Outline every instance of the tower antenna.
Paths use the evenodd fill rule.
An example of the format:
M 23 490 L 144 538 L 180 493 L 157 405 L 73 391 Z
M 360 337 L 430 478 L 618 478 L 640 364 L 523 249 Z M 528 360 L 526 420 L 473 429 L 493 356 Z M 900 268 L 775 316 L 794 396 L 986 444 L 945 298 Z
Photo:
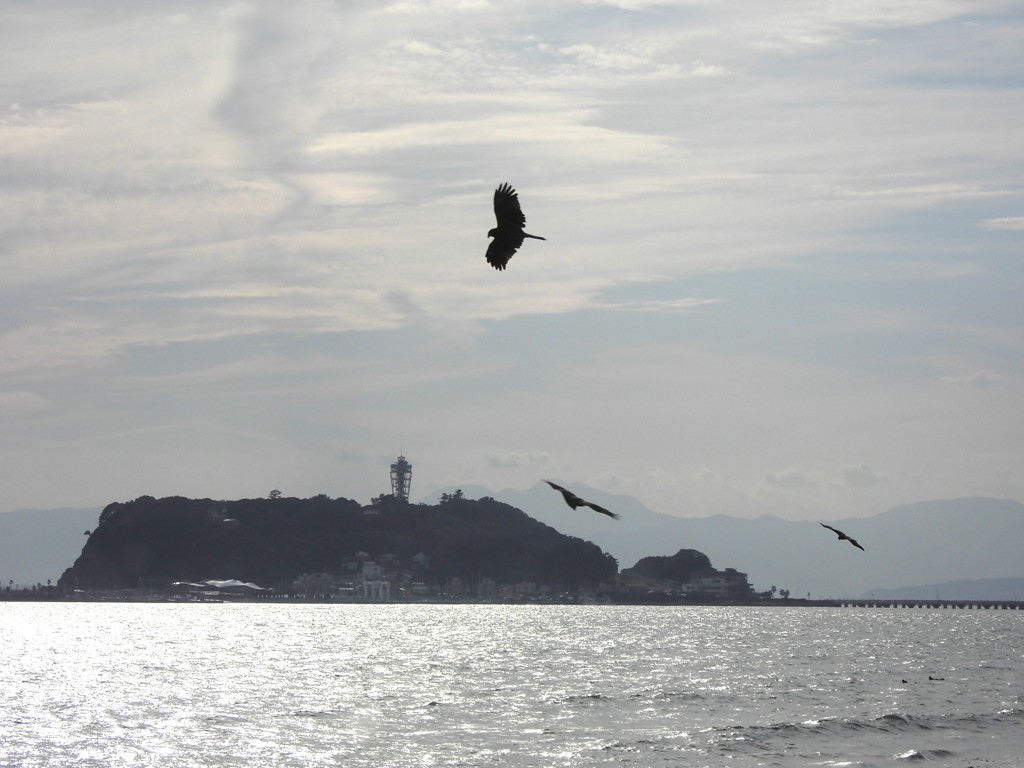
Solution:
M 403 455 L 398 455 L 396 462 L 392 463 L 390 468 L 392 492 L 392 496 L 408 503 L 409 490 L 411 485 L 412 465 L 407 461 Z

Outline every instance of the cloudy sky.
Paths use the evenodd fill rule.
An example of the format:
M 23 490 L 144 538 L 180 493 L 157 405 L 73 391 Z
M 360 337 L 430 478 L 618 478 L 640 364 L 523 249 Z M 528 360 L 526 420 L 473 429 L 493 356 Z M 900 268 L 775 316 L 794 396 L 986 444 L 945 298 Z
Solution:
M 828 519 L 875 514 L 899 503 L 971 495 L 1024 498 L 1024 8 L 1009 0 L 591 0 L 500 3 L 478 0 L 81 3 L 4 3 L 0 15 L 0 508 L 98 506 L 147 494 L 226 498 L 323 493 L 366 501 L 389 488 L 388 465 L 401 451 L 412 462 L 415 499 L 458 483 L 524 489 L 546 477 L 634 496 L 660 513 Z M 484 261 L 494 188 L 505 180 L 518 188 L 532 240 L 498 273 Z

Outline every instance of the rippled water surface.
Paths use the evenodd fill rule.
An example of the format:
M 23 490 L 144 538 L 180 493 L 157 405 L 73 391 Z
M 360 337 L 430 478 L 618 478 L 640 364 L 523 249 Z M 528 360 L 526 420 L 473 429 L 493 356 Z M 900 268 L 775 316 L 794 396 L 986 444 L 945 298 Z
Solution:
M 431 605 L 101 604 L 0 603 L 0 766 L 652 766 L 873 765 L 1024 766 L 1024 611 Z

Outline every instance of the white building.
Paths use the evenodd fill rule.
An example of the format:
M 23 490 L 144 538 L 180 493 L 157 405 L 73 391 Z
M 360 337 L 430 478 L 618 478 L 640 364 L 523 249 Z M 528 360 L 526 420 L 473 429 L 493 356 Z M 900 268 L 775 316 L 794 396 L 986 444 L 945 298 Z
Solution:
M 381 566 L 371 562 L 365 562 L 362 569 L 361 590 L 361 595 L 363 599 L 378 601 L 391 601 L 391 584 L 385 577 L 385 569 Z

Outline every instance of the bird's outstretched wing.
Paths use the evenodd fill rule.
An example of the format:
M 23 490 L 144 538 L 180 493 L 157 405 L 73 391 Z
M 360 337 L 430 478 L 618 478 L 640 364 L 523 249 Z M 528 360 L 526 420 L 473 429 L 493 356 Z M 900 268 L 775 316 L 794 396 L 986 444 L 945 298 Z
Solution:
M 581 498 L 568 489 L 550 481 L 544 480 L 545 483 L 561 493 L 566 503 L 574 509 L 580 506 L 586 506 L 602 514 L 606 515 L 615 519 L 619 519 L 620 515 L 610 511 L 605 508 Z
M 824 527 L 836 533 L 839 539 L 848 541 L 854 546 L 862 551 L 867 551 L 857 541 L 842 531 L 824 523 L 819 523 Z
M 513 236 L 509 237 L 501 233 L 497 233 L 487 248 L 486 259 L 488 263 L 498 270 L 504 270 L 508 262 L 522 244 L 523 240 L 521 236 L 517 237 Z
M 621 515 L 610 511 L 594 503 L 583 500 L 582 504 L 600 513 L 608 516 L 614 519 L 619 519 Z
M 563 495 L 568 494 L 575 496 L 572 492 L 565 488 L 553 482 L 548 480 L 544 480 L 544 482 L 554 489 L 560 491 Z
M 498 228 L 502 230 L 521 230 L 525 225 L 525 217 L 521 209 L 516 191 L 507 183 L 501 183 L 494 193 L 494 210 Z

